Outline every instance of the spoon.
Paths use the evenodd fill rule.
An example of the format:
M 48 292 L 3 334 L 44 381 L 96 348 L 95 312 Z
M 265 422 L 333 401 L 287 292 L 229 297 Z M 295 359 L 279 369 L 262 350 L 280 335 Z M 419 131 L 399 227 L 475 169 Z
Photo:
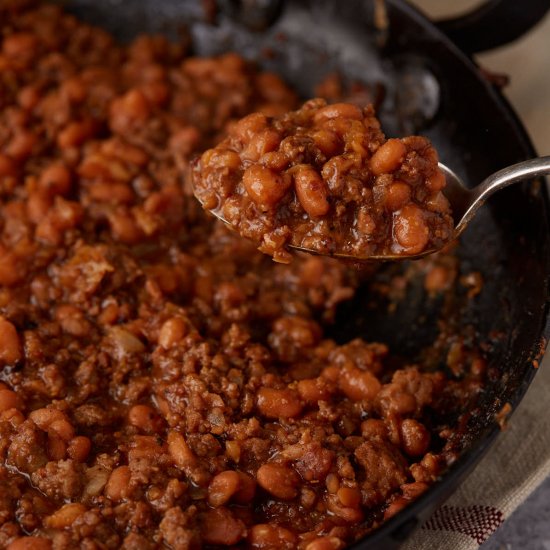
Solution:
M 550 156 L 545 156 L 524 161 L 507 167 L 496 172 L 489 176 L 478 185 L 472 188 L 467 188 L 462 180 L 446 165 L 439 162 L 439 166 L 446 178 L 446 185 L 443 191 L 450 204 L 455 225 L 450 241 L 458 238 L 487 199 L 496 192 L 512 184 L 526 179 L 550 174 Z M 397 255 L 391 254 L 371 255 L 363 257 L 335 252 L 329 255 L 335 258 L 357 261 L 395 261 L 417 259 L 438 251 L 438 248 L 431 248 L 414 255 Z M 288 244 L 288 248 L 298 251 L 319 255 L 318 251 L 304 247 Z M 219 213 L 220 212 L 210 212 L 227 225 L 230 225 Z

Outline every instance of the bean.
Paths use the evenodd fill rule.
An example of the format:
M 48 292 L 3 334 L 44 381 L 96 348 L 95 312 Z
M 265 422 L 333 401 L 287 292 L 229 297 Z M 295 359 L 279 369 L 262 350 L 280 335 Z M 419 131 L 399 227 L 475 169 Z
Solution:
M 267 120 L 266 116 L 260 113 L 253 113 L 246 116 L 233 125 L 230 130 L 230 134 L 238 138 L 245 144 L 249 143 L 253 136 L 257 135 L 259 132 L 267 127 Z
M 386 209 L 393 212 L 400 209 L 411 200 L 411 187 L 405 183 L 397 181 L 388 186 L 385 194 L 384 201 Z
M 241 153 L 242 158 L 246 160 L 256 162 L 265 154 L 276 150 L 280 143 L 281 137 L 277 131 L 271 129 L 267 129 L 260 132 L 251 140 L 246 148 Z
M 369 400 L 373 400 L 381 389 L 381 383 L 373 374 L 368 371 L 363 371 L 355 367 L 351 367 L 343 370 L 341 378 L 339 380 L 339 386 L 341 390 L 347 397 L 353 401 Z
M 260 208 L 268 210 L 276 206 L 284 196 L 290 187 L 290 180 L 261 165 L 253 165 L 246 169 L 243 175 L 243 184 L 249 196 Z
M 58 134 L 56 139 L 58 147 L 63 151 L 73 147 L 77 147 L 81 145 L 95 134 L 97 127 L 93 120 L 84 120 L 82 121 L 76 121 L 68 123 Z
M 370 168 L 374 175 L 377 176 L 397 170 L 403 161 L 407 151 L 405 145 L 398 139 L 390 139 L 379 147 L 370 160 Z
M 196 464 L 196 457 L 181 434 L 173 430 L 168 433 L 168 450 L 176 465 L 181 469 L 185 469 Z
M 236 471 L 228 470 L 216 475 L 212 480 L 208 488 L 208 501 L 211 506 L 218 507 L 228 502 L 235 493 L 239 490 L 241 483 L 241 479 L 239 475 Z
M 326 215 L 330 209 L 330 205 L 327 199 L 327 190 L 326 185 L 318 172 L 308 165 L 298 165 L 294 174 L 294 178 L 296 193 L 300 203 L 309 216 L 315 217 Z
M 303 406 L 298 393 L 288 388 L 279 389 L 271 388 L 259 388 L 257 395 L 257 406 L 260 413 L 264 416 L 270 418 L 292 418 L 296 417 L 301 413 Z
M 336 133 L 328 129 L 320 129 L 312 135 L 313 139 L 316 145 L 322 153 L 328 157 L 334 157 L 342 152 L 342 141 Z
M 426 179 L 426 185 L 431 192 L 435 193 L 442 190 L 446 184 L 446 180 L 445 176 L 441 170 L 437 169 L 433 174 Z
M 85 462 L 88 455 L 91 449 L 91 442 L 89 438 L 85 436 L 77 436 L 69 441 L 67 448 L 67 453 L 70 458 L 78 462 Z
M 405 419 L 401 424 L 400 432 L 401 438 L 401 445 L 404 451 L 411 457 L 418 457 L 425 454 L 429 447 L 431 437 L 429 432 L 423 424 L 413 419 Z
M 141 124 L 147 120 L 151 111 L 149 103 L 146 97 L 140 89 L 131 89 L 123 96 L 117 98 L 112 101 L 110 107 L 109 121 L 111 128 L 114 132 L 123 134 L 132 130 L 135 124 Z
M 296 536 L 290 531 L 276 524 L 256 524 L 249 530 L 248 539 L 248 543 L 251 548 L 255 548 L 263 550 L 295 549 L 297 541 Z
M 40 189 L 46 192 L 51 196 L 59 194 L 64 195 L 70 191 L 71 185 L 71 174 L 67 167 L 62 162 L 53 162 L 44 169 L 40 175 L 38 182 Z
M 305 550 L 340 550 L 345 547 L 345 543 L 338 537 L 324 536 L 315 539 L 306 545 Z
M 138 404 L 131 407 L 128 413 L 128 420 L 131 425 L 147 433 L 155 433 L 159 427 L 160 429 L 161 420 L 153 409 L 149 405 Z
M 6 550 L 52 550 L 52 542 L 44 537 L 30 536 L 25 536 L 18 538 L 12 542 L 7 546 Z
M 26 130 L 22 129 L 15 132 L 11 139 L 5 148 L 4 151 L 7 155 L 20 162 L 26 160 L 32 153 L 35 145 L 38 139 L 35 133 L 30 130 Z
M 83 504 L 77 503 L 69 503 L 61 507 L 45 519 L 45 524 L 48 528 L 57 529 L 63 529 L 72 525 L 73 522 L 84 513 L 85 513 L 87 509 Z
M 257 472 L 257 482 L 262 488 L 277 498 L 283 500 L 292 500 L 298 495 L 298 491 L 300 484 L 300 480 L 295 471 L 291 468 L 282 464 L 274 463 L 266 463 L 259 468 Z
M 325 381 L 323 378 L 316 378 L 312 379 L 305 379 L 298 381 L 296 388 L 302 400 L 308 403 L 314 405 L 321 401 L 325 401 L 329 399 L 332 393 L 330 386 Z
M 169 349 L 174 346 L 184 338 L 187 332 L 187 326 L 184 320 L 179 317 L 173 317 L 164 322 L 160 330 L 158 339 L 159 345 L 165 349 Z
M 131 472 L 129 467 L 125 465 L 116 468 L 112 471 L 105 487 L 105 495 L 113 501 L 118 502 L 127 497 L 131 476 Z
M 413 204 L 408 204 L 399 211 L 394 214 L 393 223 L 393 230 L 394 238 L 407 254 L 416 254 L 422 252 L 426 247 L 429 241 L 429 229 L 427 224 L 424 219 L 424 215 L 421 209 L 417 206 Z
M 246 536 L 246 529 L 244 523 L 240 520 L 234 517 L 229 509 L 221 507 L 206 512 L 203 518 L 202 527 L 202 537 L 205 543 L 215 545 L 230 546 L 236 544 Z
M 0 316 L 0 364 L 9 365 L 16 363 L 22 358 L 22 352 L 21 345 L 17 331 L 14 325 L 4 317 Z
M 0 389 L 0 413 L 9 410 L 13 408 L 18 409 L 22 409 L 22 403 L 18 395 L 13 391 L 6 389 Z
M 337 103 L 329 105 L 322 108 L 315 114 L 314 119 L 315 123 L 319 124 L 329 119 L 335 119 L 340 118 L 356 120 L 362 120 L 363 116 L 361 109 L 355 105 L 347 103 Z
M 359 506 L 360 498 L 343 496 L 348 500 L 357 502 L 357 506 L 347 506 L 342 503 L 338 495 L 344 488 L 340 488 L 335 496 L 331 494 L 327 496 L 327 508 L 331 512 L 345 521 L 351 523 L 358 523 L 363 520 L 364 514 L 362 510 Z
M 358 488 L 342 487 L 337 491 L 336 495 L 342 505 L 346 507 L 357 508 L 360 506 L 361 500 L 361 493 Z

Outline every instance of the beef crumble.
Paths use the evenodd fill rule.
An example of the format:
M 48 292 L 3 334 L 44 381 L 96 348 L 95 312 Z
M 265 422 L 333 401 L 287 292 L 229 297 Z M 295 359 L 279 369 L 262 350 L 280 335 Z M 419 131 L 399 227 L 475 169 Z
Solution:
M 296 95 L 276 75 L 259 71 L 233 53 L 214 58 L 195 58 L 159 36 L 143 36 L 120 48 L 106 32 L 80 22 L 54 6 L 6 0 L 0 3 L 0 464 L 0 547 L 12 550 L 55 550 L 79 548 L 133 549 L 222 547 L 338 549 L 363 536 L 426 490 L 456 456 L 450 444 L 456 429 L 436 419 L 439 413 L 460 410 L 483 383 L 483 360 L 469 353 L 455 354 L 467 376 L 452 378 L 414 364 L 393 371 L 387 346 L 358 339 L 339 345 L 325 335 L 338 304 L 353 297 L 358 273 L 327 258 L 300 256 L 290 266 L 276 265 L 252 246 L 206 216 L 186 191 L 191 157 L 223 139 L 238 120 L 251 111 L 274 117 L 296 107 Z
M 414 255 L 429 249 L 439 249 L 451 238 L 454 226 L 449 204 L 442 192 L 446 180 L 438 165 L 437 153 L 426 138 L 415 136 L 399 139 L 385 139 L 371 105 L 362 109 L 351 103 L 327 104 L 324 99 L 307 101 L 299 110 L 274 118 L 258 113 L 249 115 L 230 127 L 228 137 L 214 148 L 205 152 L 195 167 L 194 187 L 196 196 L 207 210 L 213 211 L 244 236 L 260 244 L 259 250 L 273 256 L 275 261 L 287 263 L 291 258 L 287 245 L 330 255 L 334 254 L 355 257 Z

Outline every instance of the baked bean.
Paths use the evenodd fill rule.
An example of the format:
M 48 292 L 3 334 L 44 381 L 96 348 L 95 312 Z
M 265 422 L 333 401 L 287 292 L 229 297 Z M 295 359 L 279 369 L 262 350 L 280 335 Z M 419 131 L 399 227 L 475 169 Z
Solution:
M 327 197 L 327 190 L 324 182 L 319 173 L 309 166 L 305 165 L 301 165 L 296 168 L 294 175 L 295 188 L 297 196 L 300 203 L 309 216 L 322 216 L 328 213 L 330 206 Z
M 18 130 L 13 136 L 5 148 L 4 151 L 7 155 L 20 162 L 26 160 L 32 153 L 38 138 L 31 130 Z
M 428 483 L 422 482 L 415 482 L 411 483 L 405 484 L 401 486 L 404 497 L 410 500 L 414 500 L 424 493 L 429 487 Z
M 342 141 L 339 135 L 332 131 L 327 129 L 320 129 L 312 135 L 313 139 L 316 145 L 322 153 L 328 157 L 334 157 L 342 152 Z
M 318 110 L 315 114 L 314 119 L 317 124 L 321 123 L 328 119 L 343 119 L 362 120 L 362 113 L 360 108 L 352 104 L 342 103 L 336 103 L 334 104 L 328 105 Z
M 159 430 L 162 426 L 161 420 L 153 409 L 147 405 L 138 404 L 131 407 L 128 413 L 128 420 L 131 425 L 147 433 L 154 433 Z
M 52 542 L 44 537 L 34 536 L 25 536 L 18 538 L 12 542 L 7 546 L 6 550 L 52 550 Z
M 203 518 L 202 527 L 202 535 L 203 539 L 207 544 L 227 546 L 235 545 L 246 536 L 246 529 L 244 523 L 235 517 L 227 508 L 221 507 L 206 512 Z
M 187 327 L 185 321 L 179 317 L 173 317 L 164 322 L 160 330 L 158 339 L 159 345 L 165 349 L 169 349 L 174 346 L 184 338 L 187 332 Z
M 257 205 L 263 209 L 269 209 L 275 207 L 285 194 L 290 185 L 289 180 L 282 177 L 273 171 L 260 165 L 253 165 L 244 171 L 243 178 L 243 184 L 249 196 Z
M 363 371 L 354 367 L 350 367 L 343 370 L 341 378 L 339 380 L 339 386 L 341 390 L 347 397 L 353 401 L 369 400 L 373 400 L 381 389 L 381 384 L 374 374 L 367 371 Z
M 362 521 L 364 517 L 364 514 L 358 503 L 356 506 L 347 506 L 342 503 L 340 497 L 338 496 L 344 488 L 340 488 L 336 495 L 329 494 L 326 499 L 328 510 L 345 521 L 351 523 L 358 523 Z M 349 495 L 346 491 L 344 499 L 355 502 L 357 500 L 355 494 L 350 492 Z M 360 495 L 359 500 L 360 502 Z
M 416 457 L 424 455 L 429 448 L 430 440 L 430 434 L 423 424 L 413 419 L 405 419 L 401 424 L 400 434 L 401 436 L 401 444 L 403 449 L 409 456 Z
M 129 467 L 125 465 L 116 468 L 112 471 L 105 486 L 105 495 L 111 500 L 115 502 L 121 501 L 128 496 L 130 479 L 131 479 L 131 472 Z
M 257 395 L 257 406 L 260 413 L 269 418 L 292 418 L 296 417 L 301 413 L 303 406 L 298 393 L 288 388 L 281 389 L 269 388 L 259 388 Z
M 300 483 L 299 477 L 293 469 L 282 464 L 274 463 L 268 463 L 261 466 L 258 470 L 256 475 L 258 484 L 265 490 L 275 497 L 282 500 L 293 500 L 298 494 L 298 490 Z
M 71 174 L 67 167 L 62 163 L 58 162 L 54 162 L 45 168 L 40 175 L 38 183 L 42 190 L 53 196 L 58 194 L 65 195 L 70 191 L 71 185 Z
M 249 143 L 252 137 L 267 127 L 267 120 L 266 116 L 260 113 L 253 113 L 246 116 L 231 126 L 230 133 L 246 144 Z
M 410 201 L 411 195 L 411 187 L 405 183 L 397 181 L 388 186 L 385 196 L 385 205 L 388 210 L 392 212 L 398 210 L 404 206 Z
M 0 413 L 9 410 L 13 408 L 18 409 L 22 409 L 22 404 L 21 400 L 17 394 L 13 391 L 6 389 L 0 389 Z M 1 325 L 0 328 L 1 331 Z M 1 347 L 1 341 L 0 344 Z
M 129 204 L 133 202 L 135 195 L 131 188 L 128 184 L 120 182 L 111 182 L 95 181 L 89 188 L 89 195 L 92 200 L 99 202 L 103 202 L 114 205 L 121 204 Z
M 242 151 L 242 158 L 251 161 L 257 161 L 264 155 L 277 149 L 280 143 L 281 139 L 280 135 L 274 130 L 267 129 L 260 132 L 256 135 L 254 140 L 250 141 L 247 147 Z
M 408 254 L 416 254 L 422 252 L 425 248 L 429 241 L 429 228 L 425 221 L 422 210 L 417 206 L 413 204 L 408 204 L 399 211 L 394 214 L 393 225 L 393 231 L 397 242 L 404 250 Z
M 132 130 L 135 124 L 139 125 L 145 122 L 148 118 L 151 111 L 149 103 L 146 97 L 140 89 L 132 89 L 123 96 L 113 100 L 110 106 L 110 111 L 109 122 L 111 127 L 114 132 L 123 134 Z
M 45 524 L 48 528 L 57 529 L 63 529 L 72 525 L 73 522 L 79 517 L 86 512 L 86 508 L 83 504 L 77 503 L 69 503 L 61 507 L 45 519 Z
M 22 357 L 21 343 L 16 329 L 14 325 L 4 317 L 0 316 L 0 364 L 6 365 L 10 365 L 18 362 Z M 2 281 L 1 276 L 0 278 L 0 284 Z
M 319 537 L 308 543 L 304 550 L 340 550 L 346 546 L 344 542 L 337 537 L 325 536 L 323 537 Z
M 361 493 L 359 489 L 346 487 L 342 487 L 337 491 L 336 495 L 341 504 L 346 507 L 357 508 L 360 506 L 361 500 Z
M 69 441 L 67 448 L 67 453 L 69 457 L 78 462 L 85 462 L 90 452 L 92 444 L 89 438 L 85 436 L 76 436 Z
M 290 550 L 296 547 L 297 540 L 295 535 L 287 529 L 275 524 L 256 524 L 249 531 L 247 542 L 251 548 L 255 548 L 261 550 L 274 550 L 285 549 Z
M 176 465 L 181 469 L 185 469 L 196 464 L 196 458 L 183 437 L 180 433 L 174 431 L 170 431 L 167 438 L 168 446 L 168 450 Z
M 208 501 L 211 506 L 218 507 L 227 503 L 239 490 L 241 483 L 240 475 L 235 471 L 228 470 L 216 475 L 212 480 L 208 488 Z
M 374 175 L 378 176 L 387 173 L 393 172 L 399 168 L 403 161 L 407 151 L 403 142 L 398 139 L 390 139 L 379 147 L 370 160 L 370 166 Z
M 446 179 L 444 173 L 440 169 L 436 169 L 433 174 L 426 179 L 426 186 L 431 192 L 436 193 L 444 188 L 446 184 Z
M 331 387 L 321 378 L 317 378 L 313 379 L 304 379 L 297 382 L 296 388 L 302 400 L 310 404 L 316 404 L 320 401 L 328 400 L 332 393 Z
M 57 135 L 57 145 L 62 150 L 66 150 L 72 147 L 77 147 L 83 144 L 85 141 L 93 136 L 97 130 L 97 126 L 92 119 L 86 119 L 81 121 L 76 121 L 68 123 Z

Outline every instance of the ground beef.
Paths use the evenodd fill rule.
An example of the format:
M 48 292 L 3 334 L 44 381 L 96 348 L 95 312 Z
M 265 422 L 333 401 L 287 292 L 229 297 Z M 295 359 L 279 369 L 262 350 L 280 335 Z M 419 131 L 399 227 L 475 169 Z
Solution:
M 452 379 L 421 364 L 397 368 L 388 346 L 358 339 L 340 345 L 327 336 L 338 304 L 353 297 L 362 274 L 331 259 L 298 255 L 292 265 L 278 265 L 204 213 L 191 192 L 190 165 L 194 157 L 225 138 L 240 118 L 254 111 L 275 117 L 297 107 L 296 94 L 274 74 L 260 71 L 236 54 L 197 59 L 160 36 L 141 36 L 123 48 L 102 30 L 82 23 L 56 6 L 6 0 L 0 3 L 0 447 L 0 547 L 12 550 L 191 548 L 228 546 L 264 548 L 338 549 L 366 534 L 423 492 L 456 456 L 450 442 L 457 430 L 444 419 L 461 410 L 483 384 L 483 359 L 468 349 L 452 354 Z

